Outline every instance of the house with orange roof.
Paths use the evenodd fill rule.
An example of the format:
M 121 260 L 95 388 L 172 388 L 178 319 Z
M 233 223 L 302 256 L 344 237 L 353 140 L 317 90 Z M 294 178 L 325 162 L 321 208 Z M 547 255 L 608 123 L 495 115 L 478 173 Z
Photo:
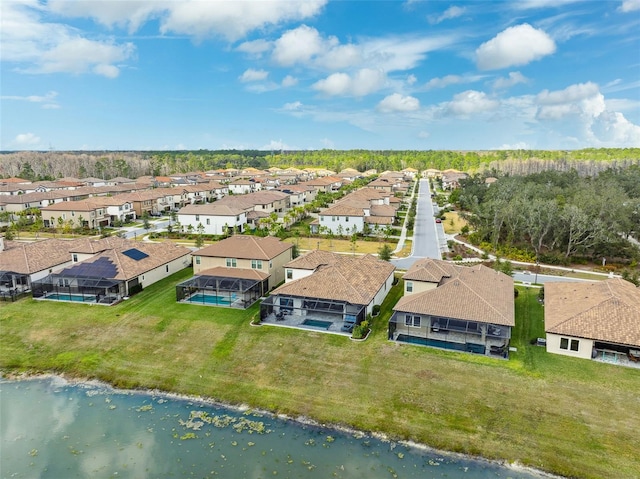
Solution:
M 296 275 L 274 290 L 261 304 L 261 319 L 265 323 L 337 333 L 349 333 L 355 324 L 359 324 L 371 314 L 375 305 L 380 305 L 393 285 L 395 267 L 388 262 L 380 260 L 371 255 L 351 256 L 334 253 L 327 253 L 310 252 L 309 254 L 296 259 L 285 265 L 285 271 L 304 271 L 304 275 Z
M 176 287 L 177 301 L 214 306 L 245 308 L 252 304 L 284 280 L 284 265 L 292 259 L 293 245 L 270 236 L 264 237 L 237 235 L 225 239 L 194 252 L 193 262 L 194 276 Z
M 564 282 L 547 282 L 544 286 L 544 315 L 546 338 L 547 352 L 586 359 L 595 359 L 618 364 L 640 364 L 640 288 L 629 282 L 619 278 L 611 278 L 604 281 Z
M 404 276 L 405 286 L 404 295 L 393 308 L 394 312 L 389 321 L 388 338 L 393 341 L 508 358 L 511 331 L 515 324 L 514 287 L 511 277 L 482 265 L 468 267 L 455 265 L 439 260 L 428 258 L 415 263 Z

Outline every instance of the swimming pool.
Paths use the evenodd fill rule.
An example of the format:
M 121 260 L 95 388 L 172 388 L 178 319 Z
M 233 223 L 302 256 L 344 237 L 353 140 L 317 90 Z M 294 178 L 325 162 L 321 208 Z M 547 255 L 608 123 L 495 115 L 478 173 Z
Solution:
M 480 354 L 485 354 L 486 348 L 484 345 L 471 343 L 456 343 L 439 340 L 416 337 L 403 334 L 398 334 L 397 341 L 445 349 L 470 352 Z
M 67 294 L 55 293 L 51 293 L 47 295 L 42 299 L 63 301 L 82 302 L 96 302 L 95 295 L 84 296 L 80 294 Z
M 196 293 L 186 300 L 189 302 L 202 303 L 207 304 L 228 306 L 232 304 L 236 299 L 223 296 L 214 295 L 210 295 L 202 293 Z
M 326 321 L 311 319 L 305 319 L 302 323 L 303 325 L 321 329 L 328 330 L 329 328 L 333 323 L 330 321 Z

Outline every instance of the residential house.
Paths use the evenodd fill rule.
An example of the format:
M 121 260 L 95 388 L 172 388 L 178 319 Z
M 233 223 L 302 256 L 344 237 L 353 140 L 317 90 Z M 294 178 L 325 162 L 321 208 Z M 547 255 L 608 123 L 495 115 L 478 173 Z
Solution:
M 544 284 L 544 308 L 546 339 L 546 348 L 548 352 L 586 359 L 597 359 L 617 363 L 633 363 L 640 364 L 640 289 L 631 283 L 619 278 L 611 278 L 604 281 L 586 282 L 548 282 Z
M 253 178 L 249 179 L 239 178 L 229 182 L 228 187 L 230 192 L 236 195 L 242 195 L 258 191 L 262 189 L 261 183 L 257 182 Z
M 241 232 L 245 230 L 247 223 L 247 208 L 224 204 L 218 201 L 213 203 L 188 205 L 180 209 L 177 214 L 179 223 L 181 224 L 183 231 L 187 231 L 198 232 L 201 225 L 202 227 L 202 233 L 210 235 L 221 235 L 226 234 L 232 231 Z
M 312 252 L 305 257 L 299 258 L 285 265 L 285 271 L 313 271 L 310 273 L 292 278 L 277 288 L 261 303 L 261 318 L 263 322 L 331 332 L 349 332 L 353 327 L 366 319 L 367 315 L 372 314 L 374 305 L 380 305 L 390 290 L 394 279 L 394 266 L 388 262 L 379 260 L 371 255 L 357 256 L 349 256 L 333 253 L 329 255 Z
M 513 281 L 511 277 L 481 265 L 467 267 L 454 265 L 444 261 L 426 258 L 415 263 L 404 276 L 405 292 L 394 308 L 394 312 L 389 322 L 389 339 L 395 341 L 474 353 L 507 357 L 511 331 L 515 324 L 514 290 Z
M 68 301 L 109 305 L 119 301 L 168 276 L 191 265 L 191 250 L 171 242 L 155 243 L 136 242 L 113 236 L 97 240 L 84 240 L 70 249 L 73 264 L 59 271 L 50 273 L 45 277 L 32 283 L 33 298 L 45 300 Z
M 41 209 L 43 223 L 45 227 L 56 228 L 65 226 L 70 228 L 85 227 L 95 229 L 111 225 L 111 218 L 105 206 L 90 199 L 76 201 L 66 201 L 50 205 Z
M 6 298 L 30 290 L 32 283 L 45 277 L 49 274 L 72 264 L 72 256 L 70 252 L 79 240 L 48 239 L 32 242 L 11 241 L 0 237 L 0 296 Z
M 246 308 L 284 280 L 284 265 L 292 259 L 293 245 L 271 237 L 241 236 L 232 236 L 194 252 L 194 277 L 178 285 L 176 289 L 178 301 L 211 305 Z

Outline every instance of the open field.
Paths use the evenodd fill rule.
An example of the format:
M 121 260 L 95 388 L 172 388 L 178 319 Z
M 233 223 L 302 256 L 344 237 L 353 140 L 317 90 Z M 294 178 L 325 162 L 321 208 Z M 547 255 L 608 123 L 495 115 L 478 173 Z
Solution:
M 347 337 L 249 324 L 259 307 L 243 311 L 175 303 L 174 285 L 192 273 L 186 269 L 116 306 L 107 307 L 25 300 L 0 305 L 0 367 L 6 372 L 54 372 L 103 380 L 125 388 L 158 388 L 191 395 L 205 396 L 229 403 L 241 403 L 295 416 L 310 416 L 322 423 L 345 424 L 366 431 L 383 431 L 395 438 L 411 439 L 438 448 L 517 462 L 568 476 L 591 478 L 613 477 L 620 478 L 640 477 L 637 435 L 640 428 L 640 371 L 545 353 L 543 348 L 528 345 L 531 338 L 543 335 L 542 308 L 535 299 L 538 290 L 522 289 L 516 304 L 518 325 L 513 334 L 513 345 L 519 348 L 509 361 L 387 342 L 386 325 L 392 304 L 402 295 L 402 280 L 391 291 L 380 316 L 373 321 L 373 333 L 366 342 L 351 342 Z
M 296 238 L 292 237 L 283 240 L 293 244 L 298 244 L 300 250 L 303 251 L 319 249 L 326 251 L 349 253 L 353 253 L 353 245 L 350 240 L 333 238 L 331 239 L 324 237 L 305 237 Z M 382 246 L 383 242 L 374 240 L 366 241 L 359 238 L 355 244 L 355 254 L 370 254 L 377 255 L 378 249 Z M 396 247 L 397 241 L 388 242 L 392 249 Z
M 445 213 L 445 219 L 441 220 L 446 234 L 459 234 L 463 226 L 467 225 L 467 221 L 461 218 L 458 212 L 453 211 Z

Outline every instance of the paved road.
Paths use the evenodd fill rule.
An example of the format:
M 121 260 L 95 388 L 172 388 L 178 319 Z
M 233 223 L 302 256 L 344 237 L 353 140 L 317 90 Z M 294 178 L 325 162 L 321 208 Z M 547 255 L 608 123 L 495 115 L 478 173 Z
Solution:
M 142 237 L 150 233 L 164 230 L 172 222 L 168 219 L 160 219 L 156 220 L 150 220 L 151 226 L 148 230 L 142 227 L 128 227 L 122 228 L 124 231 L 125 238 L 132 239 L 130 238 Z
M 437 259 L 441 259 L 441 254 L 439 237 L 444 239 L 444 234 L 441 223 L 436 225 L 434 215 L 434 208 L 430 194 L 429 180 L 423 179 L 420 182 L 413 236 L 412 255 L 406 258 L 392 260 L 392 263 L 399 269 L 407 270 L 417 259 L 428 257 Z
M 515 281 L 527 282 L 533 284 L 537 281 L 538 284 L 543 284 L 546 282 L 573 282 L 590 281 L 584 279 L 568 277 L 550 275 L 538 274 L 536 278 L 535 273 L 514 272 L 512 275 Z

